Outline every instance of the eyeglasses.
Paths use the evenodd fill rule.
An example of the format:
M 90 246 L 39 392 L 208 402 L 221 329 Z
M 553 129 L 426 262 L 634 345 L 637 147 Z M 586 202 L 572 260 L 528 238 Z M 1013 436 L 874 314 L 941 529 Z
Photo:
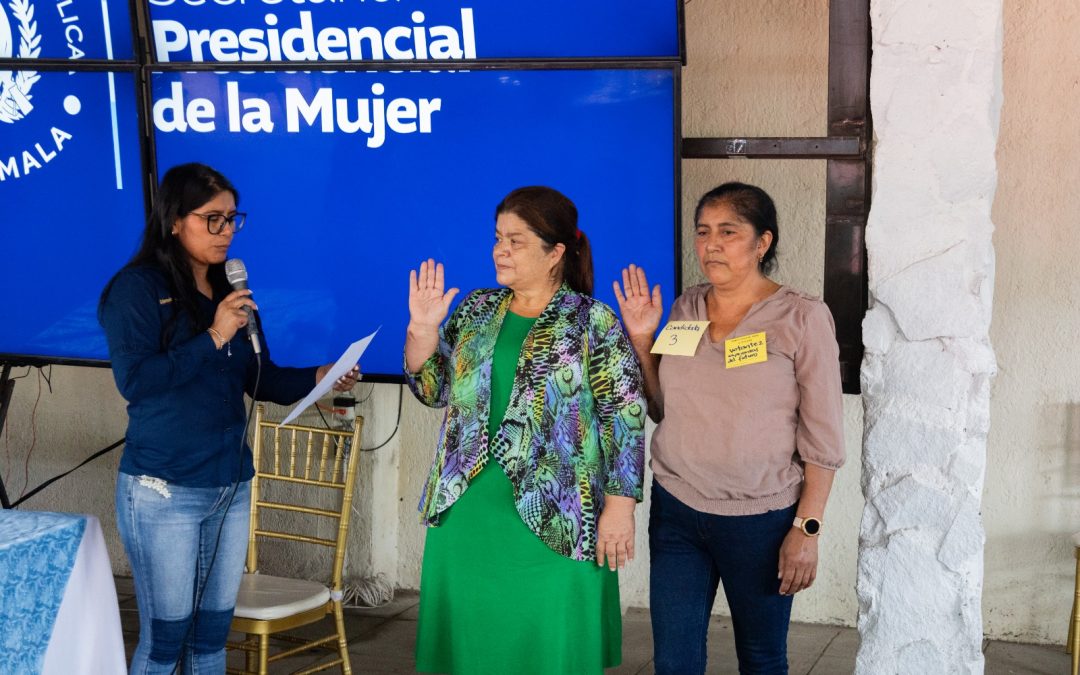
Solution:
M 234 233 L 239 231 L 243 228 L 247 214 L 242 212 L 236 212 L 229 216 L 219 213 L 204 214 L 191 211 L 189 215 L 197 216 L 205 220 L 209 233 L 216 235 L 221 233 L 224 229 L 226 225 L 232 226 Z

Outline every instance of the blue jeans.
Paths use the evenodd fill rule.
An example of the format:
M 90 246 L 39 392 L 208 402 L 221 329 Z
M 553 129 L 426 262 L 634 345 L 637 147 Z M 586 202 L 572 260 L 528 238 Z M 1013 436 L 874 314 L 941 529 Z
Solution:
M 649 528 L 650 554 L 650 607 L 654 644 L 654 664 L 657 675 L 705 673 L 707 630 L 718 583 L 722 582 L 731 613 L 740 674 L 787 674 L 786 642 L 793 597 L 779 595 L 778 567 L 780 546 L 791 527 L 797 506 L 751 516 L 720 516 L 699 512 L 685 505 L 653 481 Z
M 116 501 L 118 529 L 133 571 L 140 622 L 139 642 L 130 666 L 130 674 L 173 673 L 177 660 L 182 660 L 182 673 L 223 673 L 225 668 L 225 647 L 246 555 L 250 509 L 250 482 L 239 483 L 227 512 L 226 508 L 234 486 L 202 488 L 174 485 L 155 478 L 120 473 L 117 480 Z M 194 611 L 196 580 L 203 589 L 200 607 Z

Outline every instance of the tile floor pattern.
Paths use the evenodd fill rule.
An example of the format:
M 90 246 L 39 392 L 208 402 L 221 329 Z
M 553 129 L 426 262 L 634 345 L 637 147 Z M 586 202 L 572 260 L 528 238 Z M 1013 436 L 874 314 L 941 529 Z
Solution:
M 414 672 L 413 653 L 418 602 L 418 594 L 410 591 L 398 591 L 393 602 L 381 608 L 347 610 L 346 622 L 354 673 L 383 675 Z M 856 629 L 824 625 L 793 623 L 789 633 L 789 665 L 791 675 L 845 675 L 853 672 L 858 639 Z M 985 675 L 1061 675 L 1069 672 L 1070 658 L 1060 646 L 1030 645 L 987 640 L 984 644 Z M 623 617 L 623 665 L 607 671 L 608 675 L 635 675 L 652 673 L 651 653 L 652 644 L 648 610 L 630 609 Z M 713 620 L 709 634 L 709 675 L 725 675 L 738 673 L 734 655 L 730 621 L 718 617 Z M 131 578 L 116 577 L 126 647 L 129 659 L 138 637 L 138 615 Z M 272 673 L 286 673 L 313 662 L 311 656 L 302 656 L 278 665 Z M 230 655 L 230 665 L 242 665 L 242 655 Z M 341 672 L 335 668 L 324 672 Z

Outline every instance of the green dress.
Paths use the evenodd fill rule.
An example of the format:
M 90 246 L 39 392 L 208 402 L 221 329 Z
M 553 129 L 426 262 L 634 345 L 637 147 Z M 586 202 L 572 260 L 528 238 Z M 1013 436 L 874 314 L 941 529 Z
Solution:
M 621 616 L 617 574 L 590 561 L 576 561 L 554 552 L 526 526 L 515 509 L 512 484 L 498 463 L 491 457 L 463 494 L 441 517 L 440 527 L 428 528 L 424 553 L 416 648 L 417 671 L 426 673 L 545 675 L 600 673 L 621 663 Z M 508 312 L 498 335 L 493 358 L 489 436 L 496 432 L 507 409 L 520 349 L 535 320 Z

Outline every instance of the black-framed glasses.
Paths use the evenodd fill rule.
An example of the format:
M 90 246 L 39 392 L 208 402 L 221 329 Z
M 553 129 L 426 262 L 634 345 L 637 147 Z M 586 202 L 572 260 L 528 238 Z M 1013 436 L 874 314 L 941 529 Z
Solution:
M 246 213 L 242 212 L 236 212 L 229 216 L 219 213 L 215 213 L 205 214 L 191 211 L 189 215 L 197 216 L 205 220 L 209 233 L 216 235 L 221 233 L 224 229 L 226 225 L 230 225 L 234 232 L 239 232 L 243 227 L 246 220 Z

